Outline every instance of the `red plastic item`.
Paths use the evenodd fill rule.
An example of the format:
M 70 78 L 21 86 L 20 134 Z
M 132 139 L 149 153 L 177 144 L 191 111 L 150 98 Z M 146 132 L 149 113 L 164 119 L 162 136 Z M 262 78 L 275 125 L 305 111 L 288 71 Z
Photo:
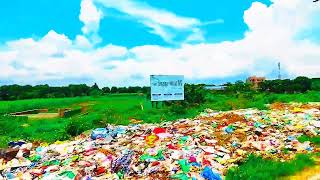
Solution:
M 84 153 L 85 156 L 89 156 L 93 154 L 95 154 L 95 150 L 93 149 L 89 149 L 91 150 L 88 150 L 85 152 Z
M 96 170 L 96 175 L 98 176 L 104 174 L 106 171 L 104 167 L 98 167 Z
M 190 156 L 189 158 L 189 162 L 196 162 L 196 158 L 194 156 Z
M 156 166 L 160 164 L 160 162 L 156 161 L 154 162 L 152 162 L 152 166 Z
M 180 148 L 173 146 L 175 145 L 169 144 L 166 146 L 170 149 L 177 150 Z
M 162 128 L 156 128 L 152 131 L 156 134 L 163 133 L 166 133 L 166 129 Z
M 207 160 L 203 158 L 203 160 L 202 164 L 206 166 L 211 166 L 211 165 L 210 161 Z

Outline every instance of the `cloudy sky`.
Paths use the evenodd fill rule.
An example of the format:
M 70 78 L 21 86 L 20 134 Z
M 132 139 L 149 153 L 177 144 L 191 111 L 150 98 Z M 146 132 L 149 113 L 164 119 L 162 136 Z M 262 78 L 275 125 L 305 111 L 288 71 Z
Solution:
M 60 85 L 86 83 L 90 85 L 96 82 L 101 86 L 111 86 L 148 85 L 150 74 L 179 74 L 184 75 L 188 82 L 205 83 L 213 83 L 217 84 L 228 81 L 243 80 L 250 75 L 266 76 L 271 79 L 277 78 L 277 63 L 281 62 L 283 77 L 290 78 L 302 75 L 312 77 L 320 77 L 320 2 L 314 3 L 310 0 L 234 0 L 230 1 L 196 0 L 43 0 L 2 0 L 0 6 L 0 84 L 41 84 Z

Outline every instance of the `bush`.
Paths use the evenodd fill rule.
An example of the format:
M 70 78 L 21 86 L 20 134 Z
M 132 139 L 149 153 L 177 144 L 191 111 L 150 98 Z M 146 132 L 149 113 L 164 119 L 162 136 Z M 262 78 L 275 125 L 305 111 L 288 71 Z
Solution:
M 268 159 L 264 159 L 261 157 L 253 155 L 249 155 L 248 159 L 237 167 L 229 169 L 226 175 L 226 180 L 235 180 L 246 179 L 250 180 L 263 179 L 277 179 L 282 176 L 292 175 L 302 170 L 306 167 L 314 165 L 315 162 L 312 160 L 310 155 L 298 154 L 294 160 L 287 162 L 282 162 Z
M 194 105 L 198 105 L 205 102 L 206 100 L 206 98 L 207 90 L 205 90 L 203 85 L 186 84 L 185 87 L 185 102 L 189 105 L 193 106 Z
M 314 88 L 316 81 L 316 79 L 308 79 L 310 78 L 299 76 L 301 77 L 298 77 L 293 80 L 288 79 L 280 80 L 279 79 L 275 80 L 268 80 L 263 82 L 259 85 L 259 89 L 264 92 L 283 93 L 292 93 L 301 92 L 303 93 L 307 91 L 312 89 L 312 87 Z
M 86 130 L 85 126 L 78 120 L 73 120 L 67 125 L 66 130 L 67 134 L 71 136 L 77 136 L 81 134 L 82 132 Z
M 81 113 L 81 108 L 76 109 L 70 110 L 64 112 L 64 117 L 67 118 L 75 115 Z
M 302 142 L 309 141 L 316 145 L 320 147 L 320 136 L 310 137 L 305 135 L 301 135 L 303 136 L 298 137 L 298 141 L 304 143 Z
M 170 106 L 170 111 L 176 114 L 186 114 L 187 110 L 186 108 L 188 108 L 180 102 L 177 102 L 173 104 Z

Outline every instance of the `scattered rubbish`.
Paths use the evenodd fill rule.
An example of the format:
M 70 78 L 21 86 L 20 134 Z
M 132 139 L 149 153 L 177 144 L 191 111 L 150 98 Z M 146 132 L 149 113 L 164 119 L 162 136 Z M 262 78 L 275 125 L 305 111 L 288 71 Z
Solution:
M 319 105 L 293 104 L 278 104 L 271 105 L 272 110 L 243 109 L 224 112 L 216 112 L 208 109 L 194 119 L 183 119 L 172 122 L 164 122 L 160 124 L 139 124 L 135 121 L 130 126 L 117 126 L 109 125 L 104 128 L 93 129 L 90 136 L 82 135 L 72 141 L 58 142 L 52 144 L 32 143 L 21 141 L 8 143 L 10 148 L 0 151 L 0 178 L 11 179 L 110 179 L 178 179 L 183 180 L 196 179 L 221 180 L 229 168 L 246 159 L 249 154 L 258 154 L 263 157 L 277 159 L 283 161 L 290 160 L 298 153 L 319 152 L 320 148 L 307 141 L 302 143 L 297 140 L 303 134 L 315 136 L 320 136 L 320 112 Z

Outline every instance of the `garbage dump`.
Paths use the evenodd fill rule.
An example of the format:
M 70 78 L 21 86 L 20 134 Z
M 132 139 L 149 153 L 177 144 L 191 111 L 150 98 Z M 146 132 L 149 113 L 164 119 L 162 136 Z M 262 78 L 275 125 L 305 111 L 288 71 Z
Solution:
M 319 148 L 309 142 L 300 142 L 296 139 L 303 134 L 310 136 L 320 136 L 320 104 L 275 104 L 268 110 L 246 109 L 218 112 L 208 109 L 194 119 L 183 119 L 172 122 L 165 122 L 158 124 L 134 124 L 126 126 L 120 126 L 108 125 L 107 127 L 95 129 L 88 135 L 83 134 L 71 141 L 59 142 L 52 144 L 38 144 L 21 141 L 9 143 L 10 148 L 1 151 L 0 168 L 1 175 L 0 179 L 74 179 L 78 180 L 83 179 L 179 179 L 183 180 L 192 179 L 200 179 L 217 180 L 222 179 L 229 168 L 246 159 L 249 154 L 254 153 L 263 157 L 287 161 L 294 158 L 297 153 L 304 153 L 319 152 Z

